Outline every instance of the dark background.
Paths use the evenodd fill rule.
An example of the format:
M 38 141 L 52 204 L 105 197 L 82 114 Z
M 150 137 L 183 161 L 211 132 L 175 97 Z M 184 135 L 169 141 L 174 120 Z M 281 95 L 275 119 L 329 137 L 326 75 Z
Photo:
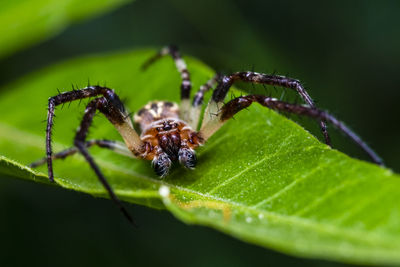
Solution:
M 194 2 L 173 0 L 167 1 L 143 0 L 134 2 L 101 17 L 74 25 L 56 37 L 0 61 L 0 85 L 6 84 L 25 74 L 60 61 L 90 53 L 98 53 L 143 47 L 159 47 L 172 43 L 179 45 L 183 53 L 198 57 L 218 71 L 228 72 L 253 69 L 259 72 L 274 72 L 300 79 L 321 108 L 329 110 L 354 129 L 383 157 L 388 166 L 399 173 L 400 125 L 399 121 L 400 77 L 398 71 L 400 64 L 400 1 L 335 1 L 330 3 L 315 1 L 198 1 Z M 131 266 L 135 265 L 196 266 L 300 265 L 307 266 L 340 266 L 336 263 L 296 258 L 244 243 L 210 229 L 184 225 L 166 212 L 130 205 L 129 208 L 141 225 L 140 230 L 132 230 L 111 202 L 53 187 L 5 178 L 0 180 L 0 202 L 1 266 L 33 265 L 44 266 Z M 332 135 L 335 147 L 352 155 L 365 159 L 357 147 L 337 133 Z M 313 123 L 310 130 L 320 136 Z M 308 126 L 308 121 L 299 120 Z

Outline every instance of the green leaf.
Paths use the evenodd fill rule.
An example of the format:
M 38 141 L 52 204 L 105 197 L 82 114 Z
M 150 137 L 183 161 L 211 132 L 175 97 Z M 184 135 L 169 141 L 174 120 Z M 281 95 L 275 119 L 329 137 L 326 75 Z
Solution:
M 27 46 L 31 45 L 58 33 L 72 23 L 78 21 L 98 15 L 102 13 L 108 12 L 130 0 L 87 0 L 85 1 L 75 0 L 3 0 L 0 3 L 0 58 L 15 52 Z
M 207 225 L 249 242 L 298 256 L 321 258 L 347 262 L 385 264 L 400 264 L 400 181 L 399 176 L 386 169 L 351 158 L 324 145 L 295 123 L 259 105 L 255 105 L 239 114 L 212 137 L 206 145 L 198 150 L 198 167 L 192 171 L 175 165 L 171 175 L 160 181 L 154 173 L 149 162 L 127 158 L 99 148 L 92 148 L 91 152 L 119 197 L 126 201 L 156 208 L 167 208 L 177 217 L 188 223 Z M 3 88 L 0 100 L 0 150 L 4 157 L 0 158 L 0 173 L 16 177 L 47 183 L 45 165 L 36 171 L 23 166 L 45 155 L 45 130 L 46 106 L 48 97 L 57 94 L 56 88 L 70 91 L 72 82 L 83 88 L 89 78 L 92 83 L 105 83 L 116 90 L 133 112 L 151 100 L 158 99 L 178 101 L 180 79 L 171 58 L 163 58 L 146 72 L 141 72 L 139 67 L 154 51 L 133 52 L 80 58 L 47 68 Z M 77 155 L 61 161 L 55 161 L 54 167 L 57 185 L 97 196 L 107 197 L 105 191 L 81 156 Z M 55 151 L 71 146 L 74 134 L 87 101 L 82 101 L 81 106 L 77 103 L 58 108 L 54 136 Z M 89 138 L 120 139 L 117 133 L 104 117 L 97 116 Z M 194 59 L 187 58 L 195 89 L 212 76 L 213 71 Z

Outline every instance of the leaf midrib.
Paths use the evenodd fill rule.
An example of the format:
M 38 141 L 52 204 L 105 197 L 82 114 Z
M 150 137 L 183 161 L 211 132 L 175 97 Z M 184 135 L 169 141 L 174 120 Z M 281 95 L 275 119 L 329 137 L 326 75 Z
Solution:
M 275 221 L 284 223 L 288 225 L 294 223 L 298 225 L 302 225 L 305 228 L 311 228 L 318 232 L 339 235 L 337 234 L 343 235 L 350 239 L 358 241 L 367 241 L 374 245 L 378 242 L 383 245 L 388 245 L 388 239 L 396 241 L 387 234 L 373 235 L 369 232 L 358 229 L 343 228 L 338 228 L 332 225 L 319 222 L 313 220 L 291 215 L 284 215 L 270 211 L 257 209 L 256 207 L 248 206 L 241 203 L 235 202 L 197 191 L 182 187 L 144 175 L 128 169 L 122 168 L 112 163 L 103 161 L 100 159 L 96 159 L 101 165 L 111 169 L 114 171 L 133 176 L 132 178 L 145 180 L 150 183 L 171 188 L 184 193 L 196 196 L 200 198 L 227 204 L 237 208 L 242 211 L 256 213 L 256 215 L 261 213 L 270 219 Z M 29 137 L 30 141 L 25 144 L 37 147 L 42 147 L 42 143 L 39 146 L 39 142 L 32 142 L 32 140 L 38 140 L 42 138 L 35 134 L 21 130 L 12 126 L 0 123 L 0 127 L 6 127 L 22 136 Z M 123 196 L 134 197 L 143 196 L 142 192 L 137 195 L 131 190 L 129 194 L 124 190 L 116 190 L 117 193 Z M 143 192 L 146 191 L 146 196 L 150 196 L 162 198 L 156 190 L 139 190 Z M 107 197 L 104 191 L 90 190 L 88 193 L 99 195 Z M 20 166 L 36 175 L 45 175 L 44 173 L 35 171 L 23 165 Z M 58 183 L 72 185 L 76 187 L 81 188 L 63 179 L 56 179 Z M 17 139 L 20 143 L 23 140 L 28 140 L 28 138 Z M 62 145 L 62 143 L 55 143 L 58 145 Z M 7 137 L 13 136 L 15 135 L 7 135 Z M 83 160 L 75 159 L 81 161 Z

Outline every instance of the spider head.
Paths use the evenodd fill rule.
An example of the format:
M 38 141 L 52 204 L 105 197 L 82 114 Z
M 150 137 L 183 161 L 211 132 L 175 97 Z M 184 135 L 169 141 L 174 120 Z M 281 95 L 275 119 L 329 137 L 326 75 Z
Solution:
M 188 142 L 187 138 L 187 134 L 178 128 L 182 128 L 182 123 L 178 123 L 175 121 L 171 121 L 165 120 L 162 125 L 159 129 L 158 142 L 160 147 L 163 151 L 168 156 L 171 161 L 178 160 L 181 164 L 187 168 L 192 169 L 195 167 L 197 161 L 196 156 L 194 150 L 190 148 L 186 145 Z
M 159 145 L 161 148 L 168 156 L 171 160 L 177 160 L 178 158 L 178 153 L 181 146 L 181 136 L 178 128 L 179 124 L 174 121 L 170 121 L 166 120 L 162 122 L 161 127 L 157 127 L 158 135 L 158 141 Z
M 167 175 L 173 161 L 178 161 L 185 167 L 192 170 L 196 165 L 197 161 L 194 149 L 201 144 L 201 139 L 184 121 L 172 118 L 168 118 L 166 119 L 158 120 L 151 124 L 142 134 L 142 140 L 147 144 L 144 153 L 144 158 L 152 160 L 152 165 L 157 175 L 163 177 Z

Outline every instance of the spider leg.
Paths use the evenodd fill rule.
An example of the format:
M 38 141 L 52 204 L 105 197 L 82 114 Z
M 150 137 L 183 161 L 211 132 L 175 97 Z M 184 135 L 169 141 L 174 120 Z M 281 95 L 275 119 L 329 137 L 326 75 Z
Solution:
M 344 124 L 333 116 L 326 112 L 313 107 L 309 107 L 305 106 L 292 104 L 269 97 L 261 95 L 249 95 L 243 96 L 234 99 L 225 104 L 219 111 L 217 115 L 212 118 L 207 124 L 202 126 L 201 130 L 199 131 L 199 135 L 206 140 L 216 131 L 229 119 L 233 117 L 233 115 L 245 108 L 249 107 L 253 102 L 257 102 L 261 105 L 277 111 L 281 111 L 303 116 L 306 116 L 321 121 L 325 121 L 330 123 L 340 130 L 367 153 L 372 160 L 374 162 L 379 165 L 383 165 L 383 161 L 364 141 Z
M 283 76 L 272 74 L 265 74 L 254 72 L 248 71 L 246 72 L 237 72 L 232 74 L 228 76 L 224 76 L 214 91 L 210 104 L 209 111 L 214 113 L 218 108 L 218 103 L 223 101 L 227 93 L 231 87 L 236 81 L 240 81 L 253 83 L 264 84 L 275 86 L 278 86 L 290 89 L 295 90 L 305 102 L 307 104 L 314 109 L 316 107 L 312 99 L 306 91 L 302 84 L 298 80 L 290 78 Z M 327 129 L 326 124 L 324 120 L 320 120 L 320 127 L 326 143 L 331 147 L 331 141 Z
M 142 148 L 142 142 L 139 136 L 133 128 L 129 115 L 118 96 L 114 92 L 114 91 L 108 88 L 99 86 L 90 86 L 80 90 L 65 92 L 49 98 L 48 105 L 48 109 L 46 133 L 46 150 L 48 170 L 49 179 L 54 182 L 54 177 L 52 165 L 52 154 L 51 137 L 55 107 L 58 105 L 73 101 L 96 96 L 103 95 L 106 103 L 104 106 L 101 106 L 101 110 L 120 133 L 124 140 L 129 150 L 135 155 L 139 155 Z
M 52 166 L 52 159 L 51 136 L 55 107 L 58 105 L 80 99 L 102 95 L 102 97 L 94 99 L 87 105 L 83 119 L 75 137 L 74 144 L 88 162 L 94 171 L 111 198 L 131 224 L 136 225 L 131 217 L 125 209 L 120 201 L 115 194 L 91 156 L 87 150 L 85 141 L 87 133 L 97 109 L 105 115 L 110 122 L 114 125 L 121 135 L 124 140 L 127 147 L 135 156 L 140 154 L 143 148 L 143 144 L 133 127 L 130 118 L 121 101 L 114 91 L 108 88 L 99 86 L 90 86 L 83 89 L 62 93 L 49 99 L 46 134 L 46 151 L 49 177 L 50 181 L 54 181 L 54 176 Z
M 216 83 L 220 80 L 221 76 L 220 74 L 215 74 L 214 76 L 203 85 L 202 85 L 193 98 L 192 107 L 190 110 L 190 115 L 187 121 L 188 123 L 192 128 L 193 129 L 197 129 L 203 103 L 205 93 L 215 86 Z
M 187 68 L 187 66 L 179 51 L 177 47 L 172 45 L 162 48 L 156 55 L 149 59 L 142 65 L 142 70 L 147 68 L 156 61 L 167 54 L 171 55 L 180 74 L 182 79 L 181 88 L 181 102 L 180 106 L 181 116 L 183 120 L 187 121 L 189 117 L 190 105 L 190 97 L 191 85 L 190 74 Z
M 112 113 L 109 108 L 108 101 L 105 97 L 93 99 L 87 106 L 83 118 L 74 139 L 74 144 L 79 151 L 84 157 L 87 161 L 96 174 L 99 180 L 102 184 L 108 193 L 113 202 L 118 206 L 120 210 L 130 223 L 135 224 L 133 220 L 122 204 L 118 197 L 116 195 L 92 157 L 88 152 L 85 140 L 86 139 L 89 128 L 90 127 L 97 109 L 99 110 L 109 118 Z
M 85 147 L 88 148 L 92 146 L 96 145 L 102 148 L 106 148 L 111 150 L 119 154 L 130 157 L 133 157 L 132 152 L 122 143 L 117 141 L 107 140 L 100 140 L 92 139 L 94 140 L 89 140 L 85 142 Z M 78 151 L 79 150 L 75 147 L 71 147 L 52 155 L 52 160 L 59 159 L 64 159 L 69 156 L 71 156 L 77 153 Z M 38 160 L 28 165 L 30 166 L 28 167 L 35 168 L 46 163 L 47 162 L 47 158 L 45 157 L 43 158 Z

